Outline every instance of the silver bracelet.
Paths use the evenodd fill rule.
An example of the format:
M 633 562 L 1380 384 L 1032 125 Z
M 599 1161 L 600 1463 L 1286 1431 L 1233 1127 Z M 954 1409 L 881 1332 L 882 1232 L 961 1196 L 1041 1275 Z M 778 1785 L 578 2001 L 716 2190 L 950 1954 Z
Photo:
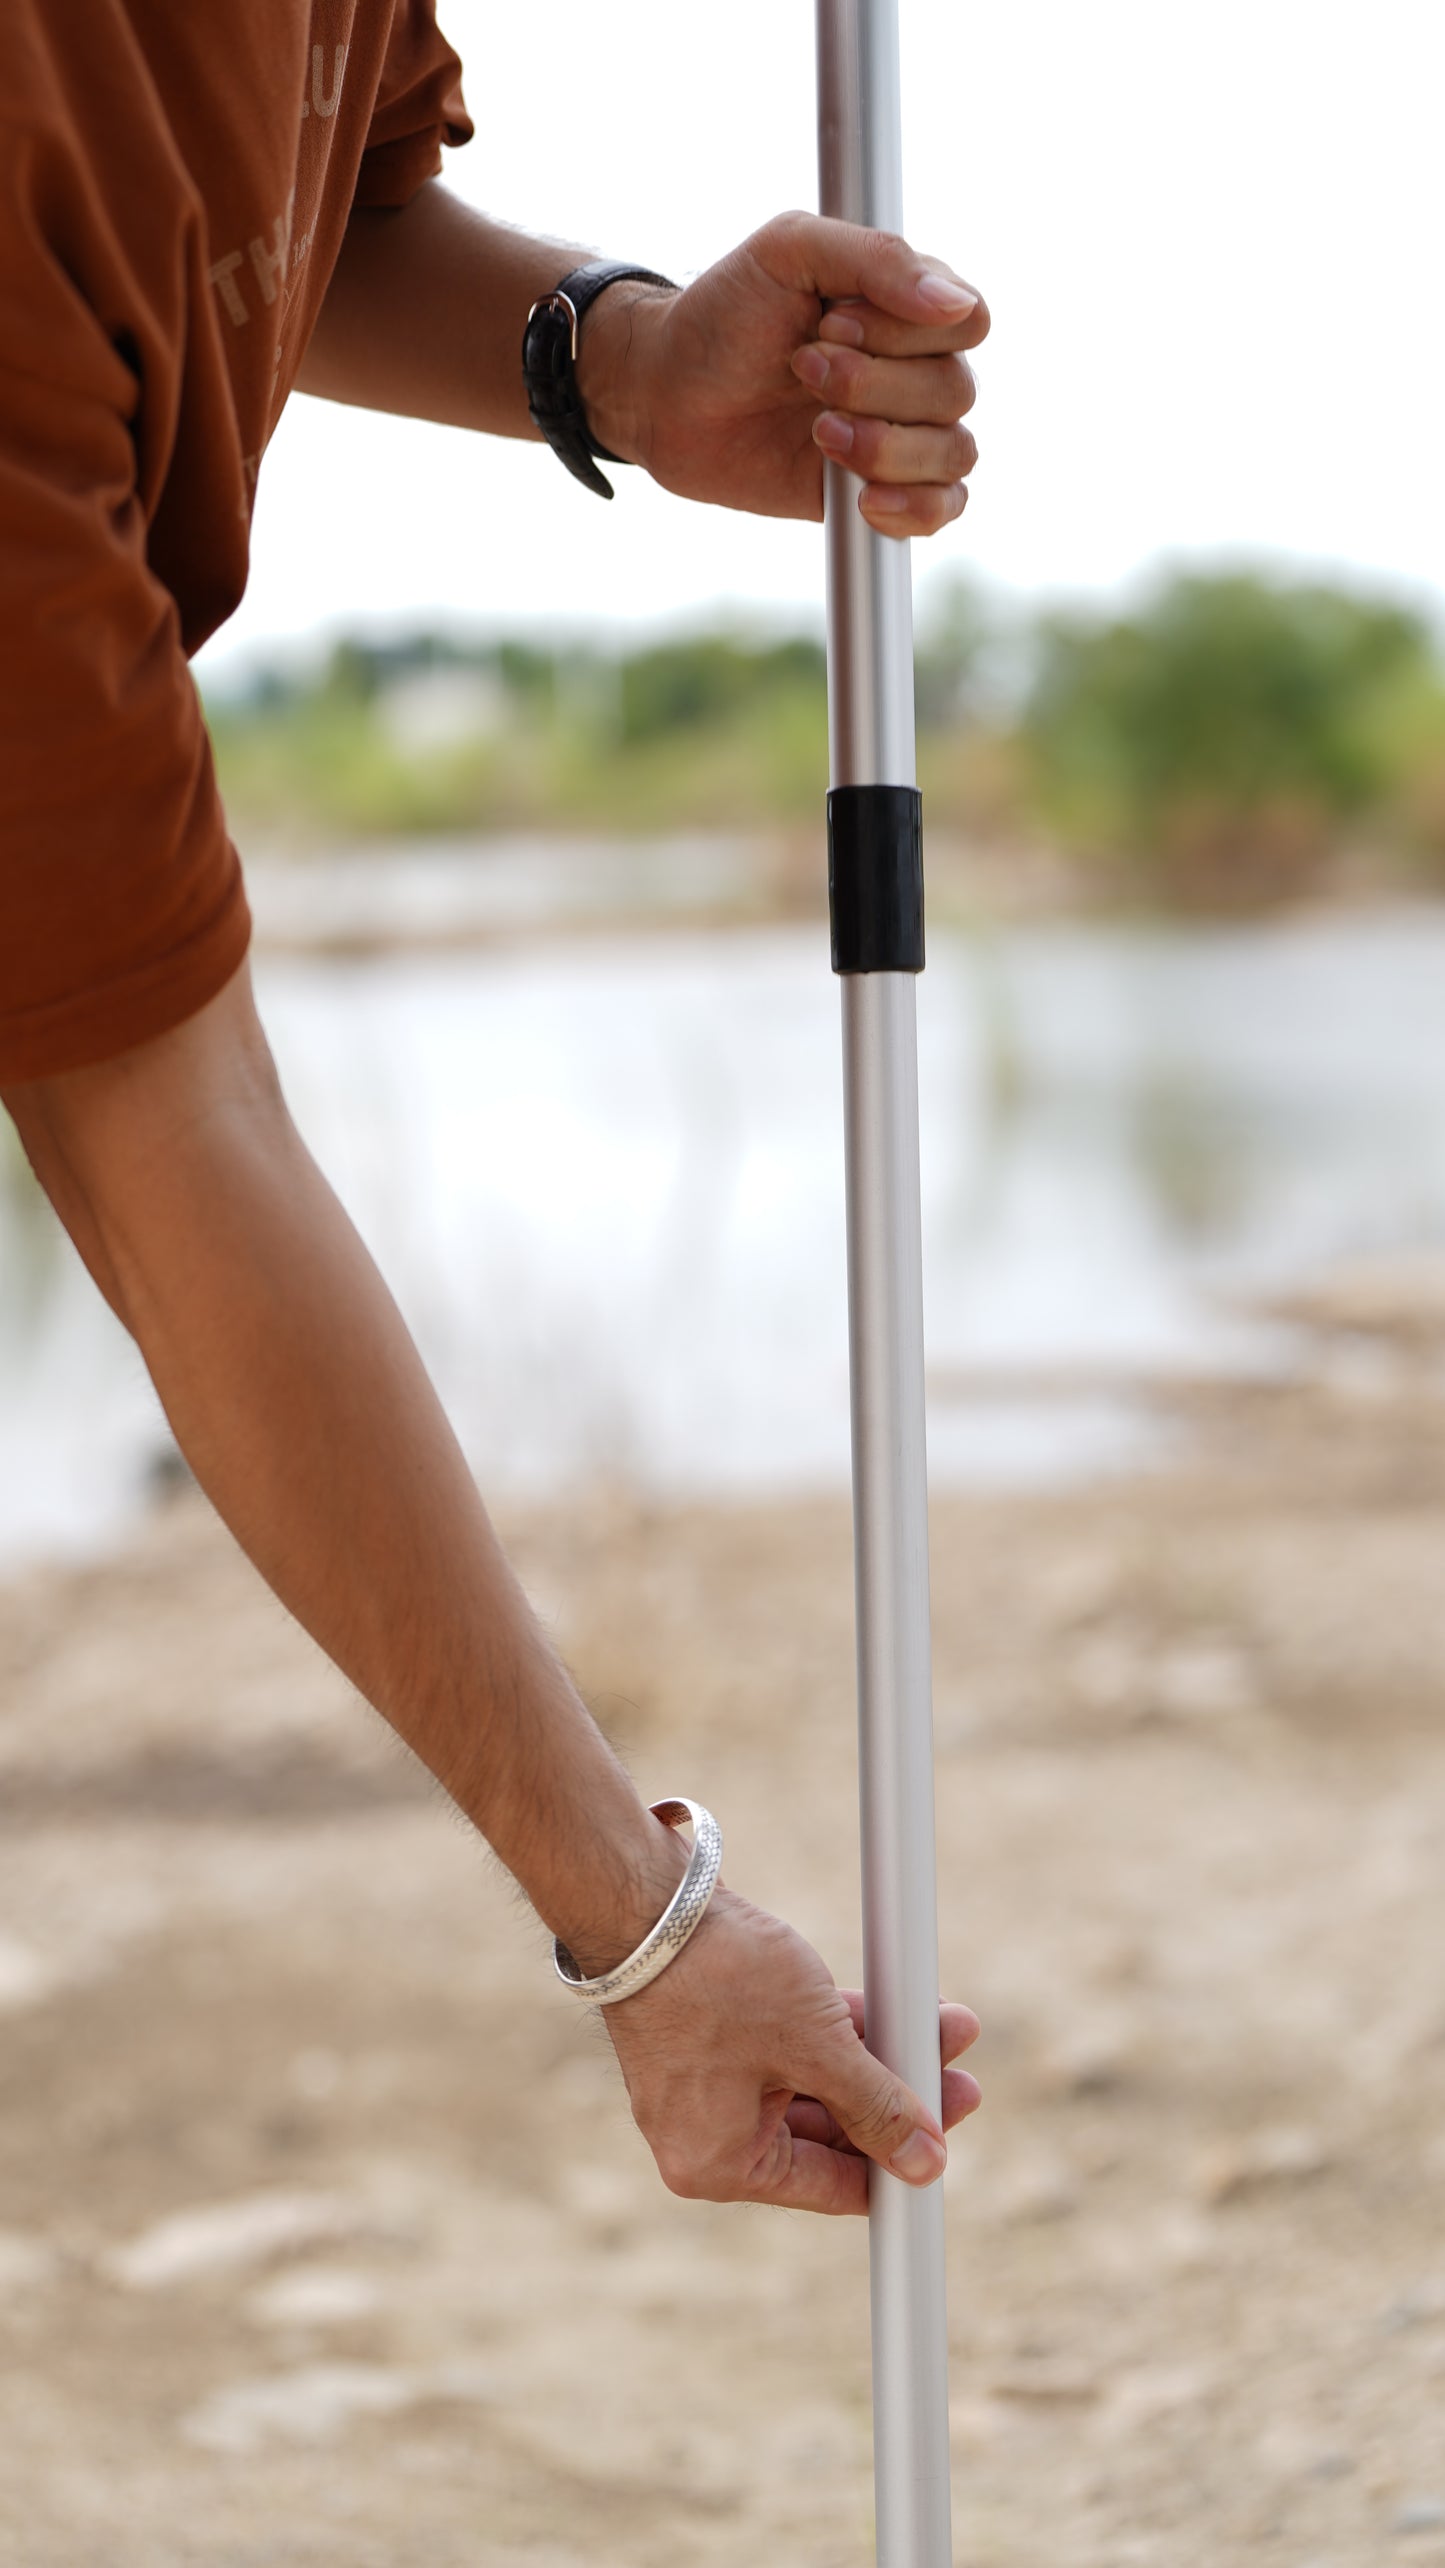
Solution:
M 672 1828 L 691 1820 L 695 1838 L 687 1868 L 677 1891 L 659 1921 L 629 1957 L 605 1975 L 590 1980 L 583 1977 L 576 1960 L 559 1939 L 554 1939 L 554 1962 L 557 1976 L 570 1991 L 592 2004 L 607 2005 L 631 1996 L 652 1982 L 681 1951 L 700 1923 L 719 1878 L 723 1849 L 722 1833 L 710 1812 L 689 1799 L 673 1798 L 651 1804 L 651 1814 Z

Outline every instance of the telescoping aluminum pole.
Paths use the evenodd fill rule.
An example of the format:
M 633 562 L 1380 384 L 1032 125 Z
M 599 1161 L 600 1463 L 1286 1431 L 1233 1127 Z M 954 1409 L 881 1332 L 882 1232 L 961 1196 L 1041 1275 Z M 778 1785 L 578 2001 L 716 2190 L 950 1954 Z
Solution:
M 842 991 L 866 2020 L 868 2045 L 937 2112 L 940 2081 L 915 982 L 923 963 L 921 820 L 916 784 L 910 557 L 907 544 L 876 536 L 857 513 L 857 482 L 829 463 L 826 502 L 830 740 L 829 871 L 833 956 Z M 951 2568 L 943 2188 L 918 2191 L 875 2167 L 869 2181 L 877 2557 L 879 2568 Z M 901 141 L 897 0 L 817 0 L 820 195 L 824 215 L 901 232 Z

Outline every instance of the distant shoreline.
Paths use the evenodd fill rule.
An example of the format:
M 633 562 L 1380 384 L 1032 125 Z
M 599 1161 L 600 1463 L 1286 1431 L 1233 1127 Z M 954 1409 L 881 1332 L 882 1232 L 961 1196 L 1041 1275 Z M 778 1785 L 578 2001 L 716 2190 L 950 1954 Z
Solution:
M 259 951 L 362 959 L 395 951 L 436 951 L 552 937 L 670 930 L 723 931 L 826 920 L 826 846 L 822 816 L 815 830 L 698 830 L 624 834 L 545 830 L 309 842 L 266 834 L 240 839 Z M 929 921 L 936 930 L 965 930 L 1030 922 L 1130 924 L 1175 929 L 1260 926 L 1352 912 L 1370 917 L 1441 906 L 1441 893 L 1370 849 L 1345 852 L 1307 891 L 1253 904 L 1186 905 L 1131 898 L 1122 882 L 1041 841 L 977 840 L 939 829 L 925 842 Z

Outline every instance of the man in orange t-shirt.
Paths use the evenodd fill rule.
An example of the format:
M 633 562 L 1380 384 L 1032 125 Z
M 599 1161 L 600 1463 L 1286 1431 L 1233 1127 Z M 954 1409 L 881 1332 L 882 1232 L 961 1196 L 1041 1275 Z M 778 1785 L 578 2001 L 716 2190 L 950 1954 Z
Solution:
M 528 1611 L 399 1314 L 290 1121 L 251 998 L 246 902 L 187 660 L 242 596 L 256 470 L 290 388 L 511 437 L 536 435 L 518 356 L 528 313 L 581 258 L 477 216 L 438 185 L 441 148 L 469 138 L 456 61 L 424 0 L 239 0 L 222 14 L 165 0 L 5 0 L 0 45 L 0 1090 L 40 1179 L 102 1291 L 137 1341 L 195 1476 L 279 1596 L 440 1778 L 590 1977 L 609 1972 L 647 1938 L 679 1886 L 685 1850 L 640 1801 Z M 820 518 L 824 453 L 856 473 L 864 518 L 890 536 L 930 534 L 959 513 L 973 456 L 967 351 L 988 327 L 980 299 L 901 240 L 794 213 L 772 222 L 681 292 L 632 272 L 595 293 L 579 329 L 574 385 L 592 442 L 685 497 L 771 515 Z M 941 2124 L 864 2047 L 860 2003 L 791 1930 L 720 1887 L 671 1967 L 606 2015 L 637 2119 L 677 2192 L 862 2212 L 867 2158 L 926 2185 L 945 2163 Z M 966 2008 L 942 2008 L 942 2056 L 952 2062 L 977 2031 Z M 943 2126 L 977 2102 L 971 2078 L 945 2066 Z

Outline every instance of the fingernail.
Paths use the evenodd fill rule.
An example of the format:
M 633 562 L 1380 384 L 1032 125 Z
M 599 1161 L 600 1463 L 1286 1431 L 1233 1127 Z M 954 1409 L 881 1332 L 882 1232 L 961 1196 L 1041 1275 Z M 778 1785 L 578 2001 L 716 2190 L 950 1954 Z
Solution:
M 814 424 L 813 435 L 815 442 L 827 453 L 837 459 L 842 459 L 851 453 L 854 443 L 854 429 L 850 421 L 837 413 L 823 413 Z
M 905 513 L 910 504 L 908 493 L 902 489 L 894 487 L 870 488 L 866 494 L 866 504 L 870 513 L 888 515 Z
M 835 343 L 860 348 L 865 344 L 866 332 L 864 324 L 854 316 L 835 308 L 823 315 L 819 325 L 819 337 L 825 337 Z
M 919 299 L 941 312 L 958 319 L 964 318 L 977 307 L 979 297 L 961 282 L 929 272 L 921 276 L 917 289 Z
M 918 2185 L 931 2184 L 941 2176 L 947 2163 L 947 2153 L 943 2145 L 922 2128 L 915 2130 L 889 2162 L 891 2172 L 908 2182 Z
M 820 347 L 808 344 L 800 349 L 792 358 L 792 369 L 801 382 L 814 392 L 821 392 L 827 385 L 832 370 L 829 360 Z

